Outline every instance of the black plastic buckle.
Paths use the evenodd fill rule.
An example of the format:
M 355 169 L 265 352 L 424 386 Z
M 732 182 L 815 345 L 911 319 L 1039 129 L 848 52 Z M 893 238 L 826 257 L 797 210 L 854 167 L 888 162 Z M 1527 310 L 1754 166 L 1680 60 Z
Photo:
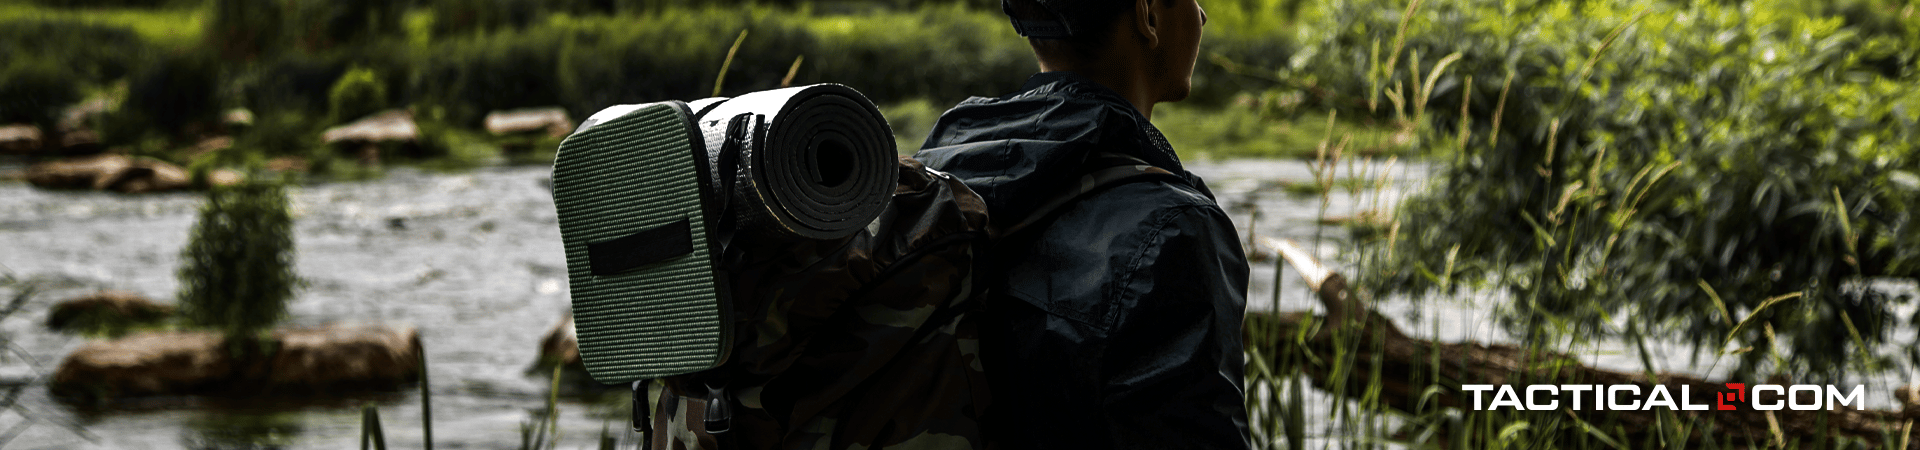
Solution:
M 644 379 L 633 382 L 632 387 L 632 427 L 634 432 L 640 435 L 641 440 L 639 448 L 646 450 L 652 450 L 653 432 L 651 413 L 651 409 L 647 403 L 648 395 L 646 385 L 652 381 Z
M 731 399 L 723 385 L 707 384 L 708 394 L 704 423 L 706 432 L 713 435 L 723 434 L 730 430 L 731 420 Z

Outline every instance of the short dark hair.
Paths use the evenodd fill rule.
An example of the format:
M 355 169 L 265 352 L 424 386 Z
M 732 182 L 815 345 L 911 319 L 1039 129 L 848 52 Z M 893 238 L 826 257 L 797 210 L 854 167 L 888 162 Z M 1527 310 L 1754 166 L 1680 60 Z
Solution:
M 1003 0 L 1003 9 L 1012 19 L 1031 21 L 1056 21 L 1065 26 L 1071 36 L 1065 39 L 1078 53 L 1087 54 L 1107 44 L 1106 39 L 1117 19 L 1125 11 L 1132 8 L 1133 2 L 1125 0 Z

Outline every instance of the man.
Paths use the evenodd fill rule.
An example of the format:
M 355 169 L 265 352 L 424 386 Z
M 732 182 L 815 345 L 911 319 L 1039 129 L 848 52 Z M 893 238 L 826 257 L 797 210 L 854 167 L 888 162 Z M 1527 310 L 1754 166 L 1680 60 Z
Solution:
M 1060 193 L 1075 189 L 1102 154 L 1126 155 L 1179 177 L 1131 182 L 1090 192 L 1056 211 L 1050 221 L 1000 238 L 984 266 L 1006 271 L 988 284 L 980 317 L 981 357 L 993 399 L 985 428 L 990 440 L 1006 448 L 1249 448 L 1242 385 L 1243 358 L 1240 332 L 1248 270 L 1234 227 L 1199 178 L 1186 171 L 1165 139 L 1149 121 L 1155 103 L 1186 98 L 1206 16 L 1195 0 L 1003 0 L 1003 7 L 1034 50 L 1042 72 L 1031 77 L 1020 92 L 997 98 L 971 98 L 941 116 L 917 160 L 959 178 L 986 200 L 993 226 L 1004 230 Z

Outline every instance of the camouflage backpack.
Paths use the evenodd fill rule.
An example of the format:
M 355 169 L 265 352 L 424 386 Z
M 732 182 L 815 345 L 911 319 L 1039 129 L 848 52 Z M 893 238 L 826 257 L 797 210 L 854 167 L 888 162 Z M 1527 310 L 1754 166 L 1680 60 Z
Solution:
M 610 110 L 608 117 L 596 114 L 562 145 L 555 172 L 555 196 L 569 250 L 569 267 L 582 353 L 591 374 L 602 382 L 647 378 L 634 384 L 634 426 L 643 449 L 749 449 L 988 448 L 980 417 L 990 404 L 972 312 L 978 311 L 981 286 L 993 286 L 994 270 L 974 265 L 995 241 L 1046 221 L 1058 208 L 1087 193 L 1150 176 L 1174 176 L 1131 157 L 1103 154 L 1086 161 L 1084 177 L 1065 192 L 1053 193 L 1037 213 L 1004 227 L 990 229 L 985 203 L 961 181 L 905 157 L 895 157 L 891 195 L 872 221 L 844 236 L 823 238 L 759 231 L 725 220 L 689 220 L 679 217 L 737 217 L 720 199 L 742 166 L 739 154 L 767 151 L 766 119 L 752 114 L 714 116 L 701 137 L 693 121 L 708 120 L 713 102 Z M 659 212 L 669 224 L 600 229 L 606 217 L 648 216 L 615 206 L 615 212 L 589 210 L 579 205 L 620 205 L 587 183 L 646 183 L 605 175 L 609 166 L 632 165 L 636 173 L 666 164 L 658 160 L 634 160 L 631 147 L 672 140 L 659 154 L 712 155 L 683 163 L 687 173 L 712 173 L 692 210 Z M 594 300 L 620 283 L 646 283 L 710 269 L 709 282 L 672 286 L 667 295 L 695 296 L 720 306 L 691 322 L 649 317 L 623 319 L 605 311 L 631 307 L 632 299 Z M 708 177 L 682 177 L 682 181 L 618 190 L 640 199 Z M 629 346 L 640 337 L 667 351 Z M 613 318 L 590 324 L 583 310 Z M 660 333 L 683 333 L 684 337 L 660 339 Z M 889 130 L 885 150 L 893 153 Z
M 957 179 L 901 156 L 897 191 L 888 207 L 870 228 L 846 239 L 803 243 L 735 241 L 736 249 L 779 248 L 731 266 L 732 294 L 738 316 L 730 361 L 711 371 L 666 379 L 647 393 L 654 405 L 648 444 L 655 449 L 862 449 L 877 448 L 988 449 L 980 415 L 991 403 L 978 353 L 977 329 L 967 313 L 979 310 L 980 286 L 990 286 L 998 273 L 974 265 L 995 241 L 1046 222 L 1059 208 L 1088 193 L 1149 177 L 1177 177 L 1132 157 L 1106 154 L 1087 161 L 1085 175 L 1067 191 L 1050 196 L 1037 213 L 1004 228 L 990 229 L 983 201 Z

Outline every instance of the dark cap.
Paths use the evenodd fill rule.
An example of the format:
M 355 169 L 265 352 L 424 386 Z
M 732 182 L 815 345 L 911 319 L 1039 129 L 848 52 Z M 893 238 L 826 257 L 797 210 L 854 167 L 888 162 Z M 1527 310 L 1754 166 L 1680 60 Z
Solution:
M 1024 37 L 1040 39 L 1071 39 L 1078 35 L 1096 32 L 1108 21 L 1112 20 L 1120 8 L 1131 6 L 1130 2 L 1111 0 L 1001 0 L 1003 11 L 1008 15 L 1017 33 Z M 1012 4 L 1016 1 L 1029 3 L 1045 11 L 1050 18 L 1023 17 L 1016 13 Z

